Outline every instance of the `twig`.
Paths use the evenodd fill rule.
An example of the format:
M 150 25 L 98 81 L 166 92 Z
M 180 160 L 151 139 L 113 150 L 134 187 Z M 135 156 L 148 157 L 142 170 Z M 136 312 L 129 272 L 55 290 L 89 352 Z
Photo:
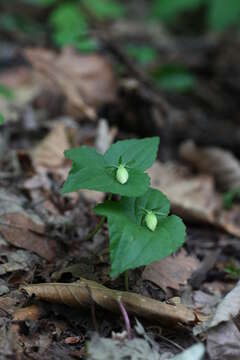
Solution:
M 124 306 L 121 302 L 120 298 L 118 298 L 118 302 L 119 304 L 120 310 L 122 314 L 125 324 L 128 336 L 128 340 L 131 340 L 132 339 L 131 330 L 131 326 L 128 314 Z

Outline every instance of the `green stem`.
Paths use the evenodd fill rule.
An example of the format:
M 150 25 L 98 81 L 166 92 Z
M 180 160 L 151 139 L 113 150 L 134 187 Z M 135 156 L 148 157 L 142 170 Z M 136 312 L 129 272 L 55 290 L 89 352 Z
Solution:
M 124 274 L 124 276 L 125 290 L 128 291 L 129 289 L 129 273 L 127 269 Z
M 102 227 L 105 221 L 106 217 L 102 217 L 98 224 L 96 226 L 94 230 L 88 235 L 87 240 L 89 240 L 93 239 L 93 238 L 99 231 Z M 112 196 L 111 192 L 108 196 L 108 200 L 111 200 Z

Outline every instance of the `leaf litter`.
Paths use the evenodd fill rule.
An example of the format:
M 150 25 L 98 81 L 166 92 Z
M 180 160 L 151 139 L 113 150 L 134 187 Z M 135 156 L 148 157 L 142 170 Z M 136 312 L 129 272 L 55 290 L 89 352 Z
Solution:
M 73 145 L 97 146 L 100 153 L 104 153 L 117 134 L 117 139 L 146 135 L 144 130 L 158 131 L 163 139 L 165 130 L 165 116 L 156 104 L 165 103 L 165 94 L 161 93 L 157 101 L 143 84 L 142 79 L 131 79 L 131 65 L 126 73 L 125 84 L 139 84 L 127 90 L 125 96 L 118 91 L 119 84 L 112 66 L 102 55 L 81 55 L 67 49 L 58 53 L 51 50 L 36 48 L 23 51 L 34 67 L 25 66 L 22 74 L 19 68 L 13 68 L 0 78 L 0 82 L 14 88 L 15 98 L 6 100 L 1 97 L 1 111 L 6 119 L 0 130 L 1 165 L 0 178 L 0 333 L 0 351 L 4 358 L 21 358 L 25 357 L 63 359 L 82 358 L 86 355 L 84 343 L 93 344 L 91 350 L 105 349 L 102 358 L 106 358 L 106 349 L 113 351 L 117 358 L 129 351 L 128 355 L 133 357 L 134 351 L 145 351 L 142 358 L 150 358 L 150 352 L 158 359 L 200 359 L 203 354 L 203 346 L 198 344 L 191 346 L 197 338 L 191 338 L 193 325 L 200 325 L 210 317 L 214 326 L 206 330 L 198 340 L 206 343 L 207 356 L 212 360 L 239 359 L 238 284 L 221 303 L 222 298 L 229 289 L 233 288 L 236 281 L 230 280 L 224 269 L 233 258 L 240 260 L 237 250 L 240 234 L 238 205 L 227 211 L 223 208 L 221 191 L 239 184 L 239 162 L 237 156 L 219 147 L 212 148 L 211 141 L 215 144 L 221 140 L 233 151 L 236 143 L 237 131 L 224 140 L 224 132 L 200 140 L 207 147 L 187 144 L 175 149 L 175 135 L 184 132 L 184 139 L 197 137 L 189 121 L 197 126 L 197 117 L 204 116 L 201 108 L 194 110 L 189 97 L 187 101 L 189 112 L 181 111 L 174 119 L 175 107 L 181 98 L 173 96 L 174 104 L 168 99 L 169 118 L 172 122 L 169 132 L 171 147 L 166 139 L 163 143 L 164 163 L 159 161 L 153 171 L 154 181 L 153 186 L 162 190 L 168 195 L 173 205 L 172 211 L 184 217 L 188 227 L 188 238 L 185 255 L 181 252 L 160 262 L 130 273 L 130 285 L 137 293 L 124 293 L 122 277 L 113 282 L 108 275 L 109 264 L 106 250 L 108 241 L 105 229 L 90 243 L 86 241 L 86 235 L 98 221 L 90 209 L 98 199 L 96 194 L 79 193 L 62 197 L 59 190 L 69 168 L 63 157 L 63 151 Z M 162 337 L 149 338 L 147 325 L 141 340 L 137 334 L 131 343 L 120 336 L 124 326 L 115 297 L 120 291 L 129 314 L 142 318 L 146 317 L 151 325 L 156 325 Z M 25 287 L 46 300 L 51 298 L 52 303 L 41 302 L 35 298 L 26 299 L 18 289 L 19 282 L 24 282 Z M 161 349 L 164 340 L 175 339 L 176 344 L 188 350 L 178 355 L 172 342 L 168 351 Z M 146 300 L 149 308 L 138 307 L 142 285 L 146 293 L 146 280 L 149 290 Z M 81 282 L 72 283 L 86 274 L 90 278 L 99 281 L 80 287 Z M 192 274 L 200 265 L 206 270 L 201 279 L 195 282 Z M 98 302 L 106 292 L 115 300 L 109 304 Z M 221 251 L 210 265 L 205 260 L 213 255 L 218 246 Z M 92 335 L 88 330 L 94 330 L 94 316 L 97 317 L 99 333 Z M 79 310 L 74 310 L 71 305 L 78 302 L 81 297 L 85 300 Z M 188 165 L 184 166 L 176 161 L 175 150 Z M 170 42 L 162 39 L 168 55 Z M 194 55 L 195 63 L 200 64 L 202 57 Z M 89 266 L 86 270 L 82 256 L 86 257 Z M 181 57 L 181 45 L 174 56 Z M 154 271 L 154 278 L 147 273 L 151 267 Z M 98 356 L 96 352 L 90 354 L 94 360 Z M 62 118 L 63 113 L 69 116 L 67 121 Z M 92 313 L 83 310 L 86 304 Z M 64 302 L 71 306 L 61 305 L 57 302 Z M 111 336 L 113 329 L 118 337 Z M 222 129 L 221 120 L 216 123 Z M 56 279 L 61 283 L 50 283 Z M 116 314 L 110 313 L 114 307 Z M 198 290 L 193 292 L 194 284 Z

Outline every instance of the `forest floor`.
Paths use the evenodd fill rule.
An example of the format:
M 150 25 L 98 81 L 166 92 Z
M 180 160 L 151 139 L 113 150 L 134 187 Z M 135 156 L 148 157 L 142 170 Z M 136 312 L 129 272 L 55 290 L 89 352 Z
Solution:
M 120 50 L 126 35 L 119 31 L 106 38 L 102 35 L 104 50 L 99 54 L 82 55 L 68 48 L 59 53 L 49 48 L 27 48 L 12 42 L 5 42 L 6 51 L 0 57 L 0 83 L 10 91 L 0 96 L 0 110 L 5 120 L 0 129 L 0 359 L 85 359 L 87 349 L 93 349 L 89 359 L 112 359 L 110 352 L 118 350 L 118 359 L 135 359 L 140 346 L 142 359 L 169 359 L 200 341 L 206 348 L 205 359 L 240 359 L 240 339 L 238 314 L 240 309 L 240 285 L 238 281 L 240 274 L 240 205 L 230 199 L 238 196 L 240 184 L 239 79 L 240 75 L 238 42 L 229 37 L 200 38 L 195 41 L 165 41 L 160 37 L 159 47 L 166 43 L 162 59 L 163 63 L 175 59 L 194 69 L 198 78 L 197 88 L 191 93 L 171 93 L 157 90 L 141 67 Z M 91 241 L 86 238 L 100 220 L 92 211 L 96 203 L 104 200 L 104 195 L 97 192 L 81 191 L 63 196 L 60 191 L 71 165 L 64 157 L 63 151 L 71 147 L 84 145 L 93 146 L 102 154 L 115 140 L 159 136 L 161 141 L 157 162 L 150 170 L 152 186 L 161 190 L 168 196 L 172 206 L 171 211 L 181 216 L 187 227 L 187 238 L 184 247 L 177 253 L 161 261 L 130 272 L 129 291 L 136 294 L 136 310 L 129 311 L 133 340 L 127 340 L 126 325 L 120 303 L 113 314 L 111 305 L 100 300 L 105 291 L 98 284 L 114 290 L 125 291 L 123 276 L 113 281 L 109 276 L 109 261 L 107 224 Z M 152 299 L 167 304 L 166 313 L 154 314 Z M 143 295 L 150 301 L 145 312 L 137 304 Z M 143 325 L 145 331 L 134 330 L 137 320 Z M 128 355 L 122 355 L 124 346 L 130 349 Z M 117 70 L 118 65 L 124 69 L 119 77 Z M 69 287 L 72 283 L 79 284 L 79 289 Z M 85 303 L 75 299 L 84 295 Z M 131 343 L 135 339 L 142 339 L 142 343 Z M 38 287 L 30 288 L 34 284 L 43 284 Z M 228 191 L 228 198 L 222 197 Z M 100 341 L 110 339 L 109 343 Z

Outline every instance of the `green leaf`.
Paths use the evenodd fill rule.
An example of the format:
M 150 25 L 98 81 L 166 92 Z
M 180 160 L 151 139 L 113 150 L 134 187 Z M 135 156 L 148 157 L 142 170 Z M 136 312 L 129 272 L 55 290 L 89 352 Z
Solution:
M 190 10 L 194 10 L 198 8 L 201 4 L 205 2 L 205 0 L 154 0 L 153 5 L 152 12 L 153 16 L 164 21 L 169 21 L 175 19 L 181 12 Z
M 145 45 L 140 46 L 132 45 L 127 45 L 126 48 L 126 50 L 129 56 L 133 57 L 135 59 L 140 63 L 143 65 L 146 65 L 154 61 L 157 57 L 157 52 L 153 47 Z
M 168 91 L 185 92 L 191 90 L 195 85 L 195 77 L 188 71 L 182 67 L 181 66 L 167 65 L 156 69 L 152 75 L 152 76 L 157 85 L 164 90 Z
M 233 263 L 224 268 L 224 271 L 229 274 L 229 276 L 233 279 L 239 279 L 240 277 L 240 268 L 238 267 Z
M 52 13 L 50 17 L 50 24 L 53 26 L 54 30 L 53 38 L 55 42 L 58 46 L 72 45 L 76 45 L 79 43 L 80 39 L 83 35 L 87 33 L 88 29 L 88 25 L 87 20 L 84 14 L 80 10 L 78 5 L 73 2 L 68 3 L 64 3 L 58 6 Z
M 207 14 L 208 18 L 208 24 L 210 25 L 211 29 L 216 31 L 219 30 L 223 30 L 232 25 L 236 24 L 238 22 L 239 24 L 240 16 L 240 1 L 238 0 L 227 0 L 229 1 L 221 0 L 211 0 L 209 3 L 209 9 Z
M 104 155 L 97 153 L 95 149 L 84 146 L 65 151 L 65 156 L 73 161 L 72 168 L 64 185 L 62 191 L 64 193 L 76 191 L 80 189 L 86 189 L 112 193 L 127 196 L 139 196 L 146 192 L 149 186 L 149 177 L 144 171 L 152 165 L 156 158 L 159 141 L 159 137 L 152 137 L 139 140 L 135 139 L 120 141 L 112 145 Z M 116 168 L 119 164 L 120 159 L 126 166 L 129 176 L 127 183 L 121 185 L 116 178 Z
M 96 0 L 82 0 L 82 1 L 86 8 L 100 20 L 116 19 L 123 16 L 125 13 L 125 7 L 119 2 L 115 0 L 100 0 L 102 1 Z
M 152 166 L 156 158 L 159 142 L 159 137 L 150 137 L 152 138 L 147 138 L 139 140 L 140 139 L 135 139 L 119 141 L 112 145 L 107 151 L 104 156 L 105 160 L 112 165 L 118 165 L 119 158 L 121 157 L 124 164 L 134 161 L 133 168 L 139 169 L 143 171 L 147 169 Z
M 99 46 L 98 41 L 94 39 L 89 37 L 84 37 L 86 38 L 81 39 L 75 43 L 75 46 L 78 51 L 83 52 L 92 52 L 98 50 Z
M 149 189 L 143 196 L 135 198 L 123 198 L 118 202 L 108 201 L 95 207 L 94 211 L 98 215 L 106 216 L 109 228 L 110 238 L 111 277 L 114 278 L 124 271 L 152 263 L 154 261 L 161 260 L 177 250 L 183 243 L 185 239 L 185 226 L 180 218 L 174 215 L 168 216 L 170 204 L 167 198 L 159 191 L 155 189 Z M 146 226 L 144 222 L 145 215 L 142 210 L 142 208 L 149 210 L 157 209 L 165 216 L 159 216 L 157 226 L 155 231 L 150 231 Z
M 4 122 L 4 118 L 2 114 L 0 112 L 0 124 L 1 126 Z

